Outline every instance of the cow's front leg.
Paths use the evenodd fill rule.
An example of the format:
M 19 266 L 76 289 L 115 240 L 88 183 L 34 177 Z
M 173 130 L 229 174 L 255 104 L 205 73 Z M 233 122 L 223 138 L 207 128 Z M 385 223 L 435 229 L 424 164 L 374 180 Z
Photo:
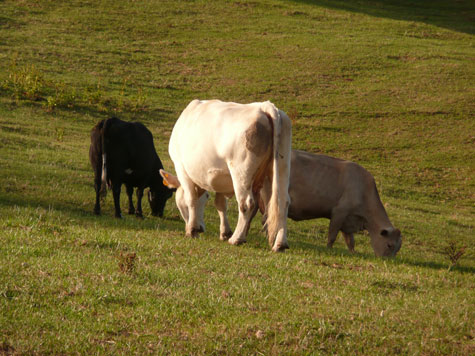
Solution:
M 220 219 L 220 241 L 226 241 L 231 237 L 233 233 L 229 225 L 227 217 L 227 201 L 225 195 L 220 193 L 216 193 L 214 203 L 219 215 Z
M 185 203 L 188 209 L 188 219 L 186 222 L 186 236 L 189 237 L 195 238 L 199 237 L 199 233 L 201 229 L 200 223 L 198 220 L 199 213 L 198 208 L 198 198 L 204 191 L 198 191 L 198 189 L 193 183 L 189 181 L 185 181 L 182 185 L 184 196 Z
M 129 207 L 128 210 L 128 214 L 132 215 L 135 214 L 135 209 L 133 203 L 133 186 L 127 184 L 126 186 L 126 190 L 128 198 Z
M 353 233 L 348 233 L 342 232 L 347 246 L 350 252 L 354 253 L 356 251 L 354 250 L 355 244 L 354 237 Z
M 195 238 L 199 237 L 199 234 L 201 230 L 202 230 L 200 225 L 199 225 L 196 217 L 197 213 L 196 200 L 195 203 L 190 203 L 192 204 L 188 205 L 189 209 L 189 218 L 187 223 L 186 224 L 186 228 L 185 233 L 186 237 L 190 237 Z
M 137 196 L 137 205 L 136 216 L 140 218 L 143 218 L 142 207 L 142 203 L 143 193 L 144 189 L 142 187 L 138 187 L 136 192 Z
M 112 184 L 113 198 L 114 198 L 115 216 L 117 218 L 122 218 L 122 216 L 120 206 L 120 200 L 121 184 L 119 183 Z

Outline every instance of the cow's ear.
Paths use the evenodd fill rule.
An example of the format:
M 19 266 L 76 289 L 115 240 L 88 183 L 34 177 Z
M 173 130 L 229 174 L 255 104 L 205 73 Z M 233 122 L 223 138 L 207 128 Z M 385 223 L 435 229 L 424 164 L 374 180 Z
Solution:
M 179 187 L 180 185 L 180 183 L 177 177 L 170 173 L 165 171 L 162 169 L 159 170 L 161 176 L 162 176 L 164 185 L 171 189 L 175 189 Z
M 389 235 L 389 231 L 385 229 L 384 228 L 381 232 L 381 235 L 385 237 L 387 237 Z

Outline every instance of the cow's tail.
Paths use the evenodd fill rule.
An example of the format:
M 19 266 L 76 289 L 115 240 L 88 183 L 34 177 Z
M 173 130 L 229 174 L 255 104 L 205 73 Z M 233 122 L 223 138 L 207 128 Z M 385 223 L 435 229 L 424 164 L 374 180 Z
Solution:
M 109 120 L 110 119 L 106 119 L 104 122 L 101 133 L 101 137 L 102 159 L 102 167 L 101 172 L 102 170 L 101 179 L 101 185 L 100 194 L 103 199 L 107 194 L 107 153 L 106 155 L 107 150 L 106 146 L 105 137 L 104 137 L 108 126 Z
M 272 170 L 271 187 L 271 194 L 267 210 L 266 226 L 268 235 L 269 243 L 272 249 L 276 251 L 288 248 L 286 240 L 286 221 L 289 202 L 288 192 L 290 168 L 291 125 L 290 120 L 286 114 L 278 110 L 270 101 L 263 103 L 261 108 L 266 114 L 271 121 L 273 128 Z

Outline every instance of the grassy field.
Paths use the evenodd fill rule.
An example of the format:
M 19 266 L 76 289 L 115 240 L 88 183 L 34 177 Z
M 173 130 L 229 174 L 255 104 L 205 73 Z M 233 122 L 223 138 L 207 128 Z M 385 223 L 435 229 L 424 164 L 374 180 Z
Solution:
M 0 0 L 0 355 L 110 355 L 151 354 L 182 355 L 467 355 L 475 353 L 475 94 L 474 3 L 469 1 L 290 1 L 268 0 L 244 1 L 61 1 Z M 154 134 L 155 146 L 167 169 L 174 171 L 167 150 L 173 124 L 187 103 L 195 98 L 243 102 L 270 100 L 290 115 L 293 123 L 293 147 L 356 161 L 372 172 L 391 221 L 403 232 L 403 245 L 396 259 L 375 259 L 366 233 L 355 236 L 357 254 L 349 254 L 340 236 L 332 250 L 325 248 L 328 221 L 289 222 L 289 250 L 282 254 L 271 254 L 257 217 L 253 222 L 247 244 L 238 248 L 219 241 L 219 219 L 211 203 L 206 212 L 207 232 L 198 239 L 184 238 L 184 225 L 172 198 L 162 219 L 152 217 L 147 203 L 144 207 L 145 220 L 129 216 L 115 220 L 110 193 L 100 217 L 92 215 L 94 201 L 93 174 L 88 161 L 89 131 L 96 122 L 113 114 L 123 119 L 142 121 Z M 236 203 L 230 203 L 230 223 L 236 224 Z

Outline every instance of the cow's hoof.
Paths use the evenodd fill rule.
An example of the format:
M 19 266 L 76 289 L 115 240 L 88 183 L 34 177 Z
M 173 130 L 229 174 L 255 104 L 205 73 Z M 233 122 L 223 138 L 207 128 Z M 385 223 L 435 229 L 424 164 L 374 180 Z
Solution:
M 122 214 L 115 214 L 115 218 L 120 219 L 122 219 Z
M 186 235 L 186 237 L 193 238 L 198 238 L 199 236 L 199 229 L 193 228 L 191 232 L 187 232 Z
M 289 247 L 287 243 L 283 243 L 283 244 L 274 245 L 274 247 L 272 249 L 273 252 L 283 252 L 287 249 L 289 249 Z
M 228 231 L 230 232 L 225 232 L 221 234 L 220 235 L 220 240 L 222 241 L 226 241 L 230 239 L 233 233 L 232 231 Z
M 130 215 L 134 215 L 136 213 L 135 210 L 128 210 L 128 214 Z
M 331 249 L 333 247 L 333 243 L 327 243 L 327 248 Z
M 228 243 L 235 246 L 243 245 L 242 244 L 246 243 L 246 240 L 241 240 L 235 239 L 237 240 L 230 239 L 229 238 Z
M 142 213 L 137 213 L 135 214 L 137 218 L 142 219 L 144 218 Z
M 101 215 L 101 211 L 99 210 L 95 210 L 93 211 L 95 215 Z

